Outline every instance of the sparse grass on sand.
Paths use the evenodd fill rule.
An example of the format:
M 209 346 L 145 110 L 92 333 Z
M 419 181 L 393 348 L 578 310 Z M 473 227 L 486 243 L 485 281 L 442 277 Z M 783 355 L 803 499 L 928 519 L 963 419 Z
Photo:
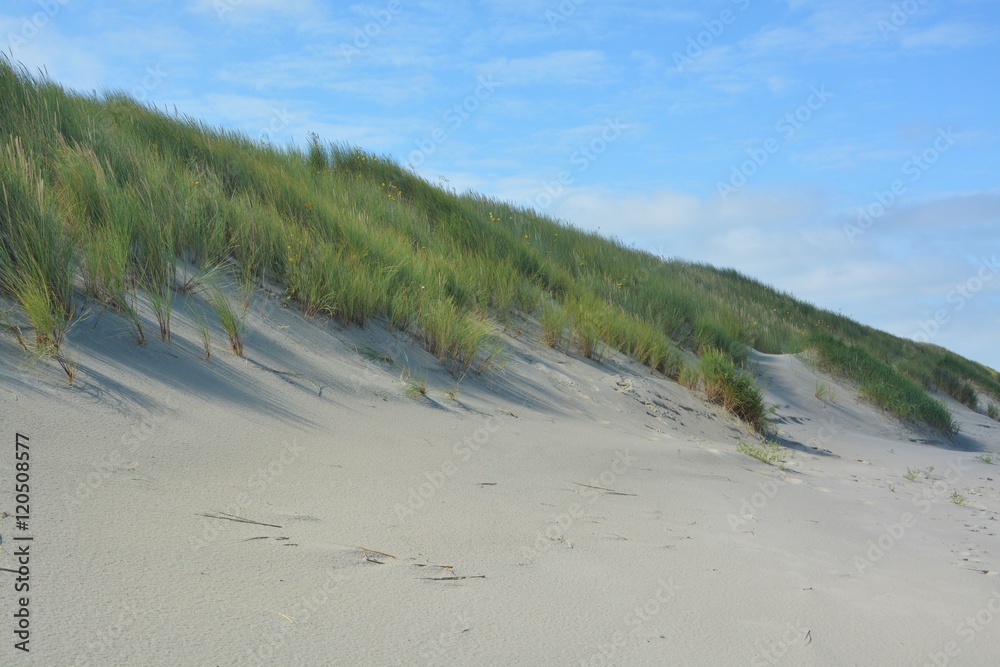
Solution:
M 428 393 L 428 384 L 426 378 L 422 377 L 416 377 L 404 372 L 404 386 L 405 394 L 410 397 L 426 397 Z
M 832 404 L 836 403 L 836 392 L 832 389 L 830 385 L 824 382 L 816 381 L 815 396 L 819 400 L 825 403 Z
M 769 465 L 776 465 L 782 468 L 787 461 L 784 457 L 782 449 L 776 442 L 766 440 L 760 443 L 742 442 L 737 446 L 737 451 L 749 456 Z
M 816 334 L 808 342 L 818 355 L 820 367 L 825 371 L 844 377 L 858 385 L 861 396 L 902 420 L 927 424 L 938 431 L 948 434 L 957 433 L 957 428 L 950 413 L 944 405 L 930 396 L 915 382 L 901 374 L 892 366 L 876 358 L 862 347 L 848 344 L 827 334 Z

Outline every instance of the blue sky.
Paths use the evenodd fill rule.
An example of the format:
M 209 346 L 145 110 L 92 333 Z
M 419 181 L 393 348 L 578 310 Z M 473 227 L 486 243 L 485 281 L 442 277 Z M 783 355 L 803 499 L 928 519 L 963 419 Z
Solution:
M 304 143 L 308 133 L 393 156 L 430 180 L 528 205 L 583 228 L 596 229 L 657 254 L 735 268 L 805 299 L 902 336 L 930 340 L 1000 369 L 1000 4 L 993 0 L 811 1 L 724 0 L 667 3 L 584 0 L 328 3 L 311 0 L 209 0 L 122 2 L 67 0 L 12 1 L 0 11 L 0 34 L 6 51 L 32 69 L 44 67 L 54 80 L 82 91 L 125 90 L 140 99 L 275 143 Z

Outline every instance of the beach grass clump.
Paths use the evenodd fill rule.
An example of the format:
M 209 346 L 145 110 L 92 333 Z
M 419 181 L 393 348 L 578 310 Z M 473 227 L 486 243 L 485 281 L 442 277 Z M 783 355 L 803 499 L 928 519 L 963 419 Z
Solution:
M 472 368 L 483 370 L 491 369 L 497 361 L 500 353 L 494 327 L 483 314 L 464 312 L 456 306 L 453 299 L 449 298 L 431 299 L 423 304 L 418 321 L 422 337 L 427 349 L 442 361 L 448 362 L 454 372 L 462 372 Z
M 548 301 L 542 305 L 539 319 L 542 330 L 542 339 L 547 346 L 553 348 L 559 348 L 562 346 L 569 320 L 568 314 L 564 308 L 556 302 L 552 301 Z
M 702 381 L 702 376 L 699 364 L 692 364 L 685 362 L 681 362 L 677 378 L 678 383 L 693 391 L 698 389 Z
M 208 295 L 208 303 L 227 335 L 232 352 L 238 356 L 243 356 L 245 347 L 246 325 L 246 310 L 234 307 L 229 297 L 220 288 L 211 288 Z M 208 338 L 203 331 L 206 350 L 206 360 L 210 356 L 208 349 Z
M 211 328 L 204 314 L 199 310 L 192 310 L 192 318 L 196 326 L 203 348 L 205 362 L 210 361 L 211 357 Z
M 422 397 L 427 397 L 428 391 L 428 384 L 426 378 L 421 376 L 420 377 L 414 376 L 404 371 L 404 393 L 411 398 Z
M 763 432 L 767 429 L 766 409 L 763 398 L 763 394 L 750 374 L 745 371 L 737 369 L 732 358 L 722 351 L 714 348 L 707 348 L 699 359 L 699 372 L 704 385 L 705 392 L 708 399 L 719 404 L 758 431 Z
M 1000 421 L 1000 407 L 995 403 L 989 402 L 986 407 L 986 413 L 990 418 L 995 420 Z
M 836 392 L 829 384 L 817 380 L 815 387 L 815 397 L 822 402 L 827 403 L 836 403 Z
M 0 290 L 13 297 L 34 333 L 34 353 L 41 358 L 54 358 L 66 374 L 70 385 L 75 379 L 76 367 L 63 347 L 64 338 L 76 318 L 73 291 L 73 258 L 75 241 L 60 222 L 51 197 L 46 190 L 44 178 L 33 156 L 16 137 L 0 152 Z M 25 339 L 19 327 L 15 327 L 20 344 L 26 348 Z
M 963 377 L 946 363 L 940 363 L 933 369 L 931 386 L 951 396 L 970 409 L 977 411 L 979 407 L 978 393 L 972 383 Z
M 952 434 L 957 432 L 952 416 L 944 405 L 930 396 L 914 381 L 902 375 L 892 366 L 876 358 L 859 346 L 850 345 L 827 334 L 817 334 L 810 338 L 809 344 L 817 353 L 819 364 L 823 370 L 845 378 L 858 385 L 861 396 L 902 420 L 923 423 L 943 433 Z
M 573 299 L 564 305 L 568 311 L 570 327 L 570 338 L 578 353 L 585 358 L 601 361 L 605 353 L 603 338 L 607 321 L 602 316 L 605 305 L 595 298 Z

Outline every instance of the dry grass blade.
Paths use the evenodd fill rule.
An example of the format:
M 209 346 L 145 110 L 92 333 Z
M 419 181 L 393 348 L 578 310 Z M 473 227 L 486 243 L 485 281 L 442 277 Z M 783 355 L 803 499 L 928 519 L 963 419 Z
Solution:
M 372 549 L 367 548 L 362 546 L 357 546 L 356 549 L 369 553 L 375 554 L 383 556 L 394 559 L 396 559 L 396 557 L 390 554 L 380 551 Z
M 604 487 L 597 486 L 579 483 L 574 483 L 572 484 L 585 487 L 603 491 L 610 495 L 616 495 L 637 497 L 637 494 L 621 492 L 611 489 Z
M 217 513 L 196 513 L 197 515 L 205 517 L 236 522 L 269 527 L 282 528 L 284 526 L 264 523 L 222 512 Z

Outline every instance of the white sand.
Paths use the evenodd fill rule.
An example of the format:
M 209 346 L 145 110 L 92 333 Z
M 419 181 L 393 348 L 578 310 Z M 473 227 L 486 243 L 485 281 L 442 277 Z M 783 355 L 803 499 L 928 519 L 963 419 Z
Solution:
M 71 333 L 70 344 L 80 368 L 76 386 L 68 387 L 54 363 L 28 366 L 9 334 L 0 338 L 0 509 L 14 515 L 13 471 L 15 431 L 31 437 L 31 653 L 14 650 L 15 574 L 0 571 L 0 665 L 328 665 L 337 664 L 572 665 L 993 665 L 1000 649 L 1000 541 L 997 536 L 998 467 L 974 459 L 976 452 L 1000 450 L 1000 424 L 952 403 L 964 434 L 951 444 L 904 429 L 833 383 L 836 404 L 815 399 L 817 376 L 795 357 L 757 355 L 789 460 L 783 471 L 736 452 L 739 441 L 754 441 L 733 419 L 687 390 L 617 356 L 599 364 L 533 345 L 536 333 L 511 331 L 512 355 L 503 374 L 490 378 L 466 377 L 454 401 L 445 394 L 455 381 L 417 346 L 395 340 L 376 325 L 362 331 L 308 319 L 271 303 L 251 315 L 246 361 L 227 352 L 217 331 L 212 362 L 202 362 L 195 328 L 179 313 L 173 343 L 136 347 L 115 317 L 94 315 Z M 407 398 L 398 367 L 356 353 L 370 344 L 427 379 L 430 398 Z M 17 570 L 14 516 L 0 519 L 0 566 Z M 280 528 L 201 517 L 223 512 Z M 905 471 L 933 467 L 910 482 Z M 964 495 L 967 505 L 953 504 L 952 490 Z

